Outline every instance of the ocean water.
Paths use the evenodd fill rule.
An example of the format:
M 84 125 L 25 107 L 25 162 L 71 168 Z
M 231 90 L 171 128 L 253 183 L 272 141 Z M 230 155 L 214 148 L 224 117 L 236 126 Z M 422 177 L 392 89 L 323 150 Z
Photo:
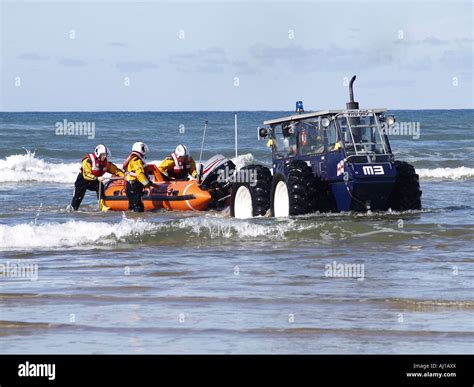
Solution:
M 151 213 L 98 212 L 94 193 L 88 192 L 79 213 L 67 212 L 81 158 L 99 143 L 106 143 L 112 150 L 112 162 L 122 163 L 134 141 L 146 141 L 150 149 L 149 162 L 159 162 L 180 142 L 186 143 L 197 160 L 205 121 L 209 122 L 202 159 L 221 153 L 233 159 L 240 166 L 256 162 L 270 165 L 270 153 L 263 141 L 257 141 L 257 127 L 266 119 L 281 117 L 289 112 L 238 112 L 238 157 L 234 155 L 233 112 L 190 112 L 0 113 L 0 353 L 474 353 L 473 245 L 474 227 L 474 110 L 433 110 L 425 111 L 393 111 L 399 122 L 420 122 L 420 136 L 390 136 L 396 158 L 413 163 L 420 176 L 423 210 L 403 213 L 372 213 L 314 214 L 286 219 L 260 218 L 240 221 L 229 217 L 228 212 L 181 213 L 160 211 Z M 94 139 L 84 135 L 56 135 L 57 122 L 94 122 Z M 339 264 L 358 264 L 364 278 L 327 277 L 327 267 Z M 28 266 L 38 270 L 14 274 L 13 269 Z M 8 275 L 1 270 L 9 267 Z

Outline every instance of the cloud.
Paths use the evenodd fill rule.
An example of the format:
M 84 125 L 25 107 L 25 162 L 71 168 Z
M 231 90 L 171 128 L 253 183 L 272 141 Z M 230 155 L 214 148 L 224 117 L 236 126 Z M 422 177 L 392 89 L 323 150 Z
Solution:
M 381 80 L 364 80 L 363 85 L 363 89 L 382 89 L 386 90 L 389 88 L 393 89 L 400 88 L 405 88 L 413 86 L 414 82 L 413 80 L 405 79 L 393 79 L 385 78 Z
M 399 70 L 412 71 L 426 71 L 432 68 L 435 63 L 431 56 L 427 55 L 422 55 L 418 54 L 413 56 L 399 58 L 395 64 Z
M 173 65 L 177 71 L 184 72 L 217 73 L 222 73 L 225 67 L 231 63 L 224 49 L 219 47 L 210 47 L 210 48 L 193 51 L 184 54 L 174 55 L 169 58 L 169 63 Z
M 474 38 L 465 38 L 467 37 L 463 38 L 454 39 L 454 43 L 458 44 L 456 45 L 461 45 L 465 44 L 472 45 L 474 42 Z
M 62 58 L 57 62 L 61 65 L 67 67 L 82 67 L 87 65 L 88 64 L 84 61 L 79 59 L 67 58 Z
M 290 44 L 286 46 L 275 47 L 264 44 L 255 44 L 249 48 L 247 54 L 243 57 L 233 58 L 229 56 L 224 48 L 218 47 L 211 47 L 171 56 L 168 61 L 178 72 L 221 73 L 225 71 L 231 71 L 236 75 L 256 75 L 271 69 L 282 69 L 292 71 L 304 71 L 311 72 L 324 71 L 328 72 L 380 66 L 393 64 L 392 52 L 384 47 L 377 51 L 372 48 L 363 51 L 359 49 L 347 48 L 334 45 L 326 48 L 308 48 L 297 45 Z
M 448 44 L 448 41 L 439 39 L 439 38 L 433 36 L 429 36 L 422 41 L 422 43 L 434 46 L 439 46 Z
M 48 56 L 42 56 L 36 53 L 32 52 L 30 53 L 24 53 L 18 56 L 18 58 L 23 60 L 38 61 L 43 61 L 48 60 L 51 58 Z
M 108 44 L 109 46 L 118 47 L 127 47 L 128 45 L 126 43 L 117 41 L 112 41 L 114 42 L 109 42 Z
M 448 40 L 444 40 L 434 36 L 429 36 L 420 40 L 398 39 L 393 42 L 396 44 L 400 44 L 410 46 L 417 46 L 421 45 L 432 46 L 444 46 L 452 44 L 456 44 L 460 45 L 465 44 L 472 44 L 474 39 L 470 38 L 457 38 L 450 41 Z
M 473 39 L 469 38 L 457 38 L 449 40 L 442 40 L 433 36 L 429 36 L 421 40 L 407 41 L 400 40 L 395 42 L 399 48 L 404 47 L 405 51 L 394 56 L 398 59 L 397 65 L 401 68 L 413 71 L 424 71 L 432 67 L 436 67 L 452 71 L 461 70 L 468 68 L 472 68 L 472 45 Z
M 211 48 L 201 49 L 182 54 L 172 56 L 169 58 L 169 62 L 177 71 L 184 72 L 215 73 L 221 73 L 225 71 L 231 71 L 236 75 L 254 75 L 258 73 L 258 68 L 245 59 L 239 58 L 237 59 L 229 58 L 225 49 L 220 47 L 209 47 Z
M 149 69 L 157 68 L 158 66 L 155 64 L 151 62 L 147 61 L 124 61 L 120 62 L 117 62 L 115 66 L 117 68 L 122 72 L 127 73 L 140 72 L 144 70 Z
M 468 70 L 470 69 L 472 70 L 473 63 L 472 54 L 470 50 L 456 49 L 452 50 L 444 50 L 439 59 L 439 63 L 444 67 L 449 69 L 453 71 L 460 71 L 464 69 Z
M 231 63 L 233 67 L 234 72 L 238 75 L 255 75 L 259 73 L 258 68 L 252 65 L 247 61 L 243 60 L 236 60 Z
M 381 66 L 391 64 L 392 60 L 392 56 L 390 51 L 386 49 L 384 51 L 375 49 L 372 47 L 366 51 L 362 51 L 359 49 L 349 49 L 334 45 L 327 48 L 305 48 L 298 45 L 291 45 L 280 47 L 273 47 L 261 44 L 256 44 L 250 48 L 249 52 L 251 56 L 258 64 L 260 68 L 286 68 L 292 71 L 327 71 L 329 72 Z

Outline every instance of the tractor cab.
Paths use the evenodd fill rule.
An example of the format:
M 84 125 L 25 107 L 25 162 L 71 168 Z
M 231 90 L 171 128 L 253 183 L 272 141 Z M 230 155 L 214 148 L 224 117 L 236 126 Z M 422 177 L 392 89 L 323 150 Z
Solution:
M 356 160 L 384 160 L 388 157 L 371 157 L 377 155 L 391 155 L 391 151 L 387 136 L 382 129 L 381 123 L 385 122 L 384 109 L 373 109 L 371 110 L 341 110 L 323 111 L 301 115 L 295 115 L 274 120 L 265 121 L 264 124 L 270 125 L 270 130 L 260 127 L 260 133 L 264 133 L 263 137 L 269 136 L 271 140 L 268 145 L 272 147 L 273 159 L 285 159 L 300 156 L 310 156 L 342 150 L 347 157 L 363 156 Z M 390 122 L 395 119 L 390 115 Z
M 385 122 L 384 109 L 375 109 L 371 110 L 348 110 L 342 111 L 334 116 L 336 138 L 334 148 L 336 145 L 343 148 L 347 158 L 353 158 L 362 162 L 369 162 L 379 160 L 387 160 L 387 157 L 376 157 L 379 155 L 383 155 L 387 156 L 391 155 L 391 150 L 389 144 L 388 138 L 382 129 L 381 124 Z M 389 120 L 394 121 L 391 115 Z

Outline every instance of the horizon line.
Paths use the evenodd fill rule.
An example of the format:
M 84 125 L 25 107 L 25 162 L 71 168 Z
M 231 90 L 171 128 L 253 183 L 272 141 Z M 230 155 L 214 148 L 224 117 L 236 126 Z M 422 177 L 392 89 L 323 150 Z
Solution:
M 269 110 L 265 109 L 263 110 L 29 110 L 7 111 L 0 110 L 0 114 L 3 113 L 235 113 L 275 112 L 295 112 L 292 110 Z M 415 109 L 397 108 L 387 109 L 387 111 L 435 111 L 442 110 L 440 111 L 455 110 L 474 110 L 474 106 L 469 108 L 421 108 Z M 317 112 L 321 110 L 308 110 L 305 113 Z M 362 108 L 361 110 L 369 110 L 374 108 Z M 337 110 L 348 110 L 346 109 L 334 109 Z

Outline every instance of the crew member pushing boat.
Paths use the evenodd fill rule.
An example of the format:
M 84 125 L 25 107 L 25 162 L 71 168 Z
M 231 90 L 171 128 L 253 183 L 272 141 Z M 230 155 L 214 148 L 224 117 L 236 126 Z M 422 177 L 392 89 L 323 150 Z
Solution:
M 144 160 L 145 156 L 148 151 L 148 148 L 146 144 L 142 142 L 137 142 L 133 144 L 132 151 L 123 165 L 125 171 L 126 189 L 126 193 L 129 203 L 128 210 L 136 212 L 144 212 L 144 206 L 142 200 L 143 190 L 153 185 L 147 177 L 144 171 Z
M 71 206 L 74 210 L 78 210 L 87 190 L 95 191 L 99 200 L 99 206 L 102 210 L 104 206 L 104 197 L 103 186 L 104 174 L 108 172 L 113 175 L 120 176 L 124 176 L 123 171 L 111 162 L 109 162 L 107 158 L 111 156 L 109 149 L 103 144 L 96 145 L 95 152 L 87 155 L 83 158 L 81 168 L 76 180 L 74 194 L 71 202 Z

